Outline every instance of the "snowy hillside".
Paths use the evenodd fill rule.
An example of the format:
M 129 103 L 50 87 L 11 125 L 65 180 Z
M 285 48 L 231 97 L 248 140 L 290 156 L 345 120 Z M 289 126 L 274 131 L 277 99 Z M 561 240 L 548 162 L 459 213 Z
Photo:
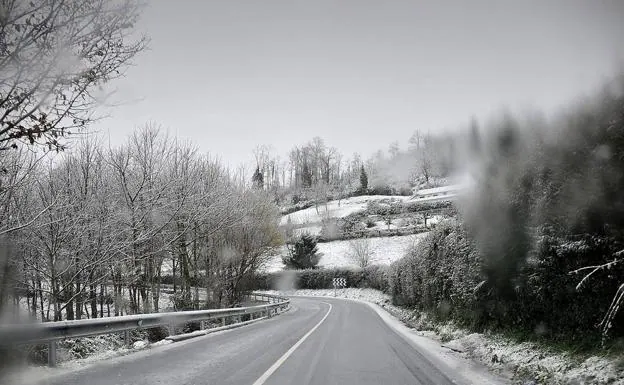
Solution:
M 365 210 L 368 202 L 372 201 L 389 200 L 393 199 L 403 201 L 408 201 L 411 197 L 407 196 L 395 196 L 373 195 L 371 196 L 360 196 L 344 199 L 340 201 L 340 206 L 338 200 L 328 202 L 327 205 L 323 204 L 319 205 L 317 214 L 316 208 L 312 207 L 302 210 L 297 211 L 282 217 L 280 224 L 285 225 L 290 220 L 293 225 L 310 224 L 319 224 L 323 218 L 341 218 L 356 212 Z
M 387 265 L 404 256 L 408 248 L 422 239 L 427 233 L 413 235 L 389 237 L 370 238 L 372 253 L 372 264 L 383 264 Z M 355 263 L 349 258 L 351 240 L 345 241 L 336 241 L 318 244 L 318 251 L 324 255 L 320 258 L 319 266 L 324 267 L 356 267 Z M 264 268 L 265 271 L 270 272 L 281 270 L 284 267 L 282 261 L 281 256 L 288 252 L 283 246 L 279 255 L 274 255 Z

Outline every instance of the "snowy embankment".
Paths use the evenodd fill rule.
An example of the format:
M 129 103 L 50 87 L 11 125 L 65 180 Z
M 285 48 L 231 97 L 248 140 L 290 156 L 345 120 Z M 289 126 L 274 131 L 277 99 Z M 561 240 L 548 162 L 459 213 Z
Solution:
M 435 323 L 419 312 L 398 307 L 391 304 L 390 296 L 375 289 L 347 288 L 335 290 L 331 289 L 319 290 L 298 290 L 285 292 L 269 291 L 265 293 L 292 296 L 315 296 L 334 297 L 335 292 L 338 298 L 362 300 L 379 305 L 408 326 L 415 329 L 418 334 L 436 341 L 439 345 L 460 356 L 478 361 L 498 373 L 512 378 L 514 384 L 550 384 L 561 385 L 565 384 L 594 385 L 603 384 L 624 385 L 624 371 L 621 361 L 601 356 L 593 356 L 586 358 L 580 358 L 569 354 L 557 352 L 530 342 L 519 343 L 495 334 L 472 333 L 451 323 Z
M 370 242 L 371 252 L 371 264 L 382 264 L 387 265 L 403 257 L 409 248 L 421 240 L 427 234 L 425 233 L 403 236 L 370 238 L 366 240 Z M 351 243 L 355 240 L 347 240 L 343 241 L 336 241 L 317 244 L 318 250 L 322 255 L 318 265 L 327 268 L 342 267 L 353 268 L 357 267 L 356 263 L 350 258 Z M 282 262 L 281 256 L 286 255 L 287 251 L 284 245 L 277 255 L 271 256 L 264 267 L 264 271 L 271 272 L 281 270 L 285 267 Z

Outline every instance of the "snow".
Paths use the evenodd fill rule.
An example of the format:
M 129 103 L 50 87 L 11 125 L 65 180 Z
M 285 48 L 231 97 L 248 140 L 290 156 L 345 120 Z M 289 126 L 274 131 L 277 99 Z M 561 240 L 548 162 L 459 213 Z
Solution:
M 146 341 L 137 341 L 133 343 L 133 349 L 138 350 L 143 349 L 149 345 L 150 344 Z
M 325 218 L 342 218 L 351 214 L 365 210 L 368 202 L 374 201 L 395 199 L 394 200 L 408 201 L 411 198 L 407 196 L 394 196 L 372 195 L 370 196 L 359 196 L 344 199 L 340 201 L 340 206 L 338 200 L 329 201 L 327 204 L 320 204 L 317 212 L 315 207 L 311 207 L 306 209 L 297 211 L 282 217 L 280 224 L 284 225 L 288 223 L 289 217 L 292 224 L 319 224 Z
M 402 236 L 384 237 L 368 238 L 371 244 L 372 255 L 371 264 L 379 264 L 388 265 L 404 256 L 409 248 L 421 240 L 428 233 L 421 233 L 412 235 Z M 349 257 L 351 240 L 343 240 L 317 244 L 319 252 L 323 254 L 319 262 L 319 266 L 328 268 L 337 267 L 358 267 Z M 264 267 L 264 271 L 269 272 L 277 271 L 284 268 L 281 256 L 287 253 L 285 246 L 280 249 L 280 254 L 271 257 Z
M 163 345 L 167 345 L 173 343 L 173 341 L 166 339 L 162 339 L 164 340 L 161 340 L 151 344 L 152 347 L 157 347 Z

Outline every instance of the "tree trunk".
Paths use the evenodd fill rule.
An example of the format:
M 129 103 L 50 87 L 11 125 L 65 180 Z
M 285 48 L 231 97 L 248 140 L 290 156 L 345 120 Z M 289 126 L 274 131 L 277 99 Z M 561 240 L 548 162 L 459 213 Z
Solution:
M 173 251 L 171 256 L 172 266 L 172 271 L 173 287 L 173 291 L 174 295 L 177 291 L 176 274 L 176 261 L 175 254 Z
M 37 286 L 39 297 L 40 305 L 41 317 L 41 321 L 44 322 L 49 320 L 49 318 L 45 316 L 45 313 L 43 293 L 41 281 L 39 278 Z
M 100 287 L 100 317 L 104 318 L 104 302 L 106 298 L 106 288 L 105 284 L 101 284 Z
M 94 279 L 93 275 L 90 280 L 91 282 L 89 289 L 90 289 L 89 294 L 89 296 L 91 311 L 92 318 L 97 318 L 97 294 L 96 296 L 97 285 L 93 283 Z
M 81 292 L 82 288 L 80 280 L 81 275 L 78 275 L 77 278 L 76 287 L 76 291 L 77 295 L 75 299 L 76 307 L 75 315 L 75 319 L 78 320 L 82 319 L 82 314 L 83 302 Z

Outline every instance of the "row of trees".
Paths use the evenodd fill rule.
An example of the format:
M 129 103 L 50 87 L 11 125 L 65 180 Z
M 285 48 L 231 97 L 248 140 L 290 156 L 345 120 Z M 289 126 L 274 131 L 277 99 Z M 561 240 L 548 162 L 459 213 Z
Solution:
M 148 126 L 131 135 L 126 144 L 118 148 L 106 148 L 95 139 L 83 139 L 70 151 L 49 160 L 26 148 L 0 153 L 0 159 L 4 169 L 0 176 L 0 232 L 4 234 L 5 251 L 4 286 L 1 293 L 2 303 L 26 304 L 32 314 L 43 320 L 75 319 L 161 310 L 162 285 L 165 276 L 172 276 L 177 307 L 189 308 L 211 307 L 235 302 L 251 274 L 262 265 L 269 250 L 282 242 L 278 232 L 279 212 L 264 191 L 250 190 L 235 182 L 238 178 L 213 159 L 199 153 L 189 144 L 180 142 L 154 127 Z M 207 295 L 200 300 L 200 286 Z
M 282 161 L 268 146 L 259 146 L 255 149 L 256 167 L 252 177 L 252 182 L 255 187 L 271 191 L 276 201 L 280 203 L 293 196 L 297 200 L 305 198 L 321 202 L 329 195 L 336 197 L 344 196 L 359 191 L 363 193 L 370 192 L 378 194 L 410 194 L 413 187 L 432 187 L 442 183 L 456 170 L 460 158 L 474 149 L 479 150 L 481 143 L 479 127 L 473 119 L 469 134 L 447 134 L 433 135 L 416 130 L 409 140 L 407 148 L 402 149 L 397 142 L 391 143 L 386 151 L 379 150 L 366 160 L 356 153 L 350 158 L 341 154 L 335 147 L 328 147 L 321 138 L 315 137 L 308 143 L 301 146 L 295 146 L 289 153 L 287 161 Z M 470 134 L 470 140 L 465 139 Z

